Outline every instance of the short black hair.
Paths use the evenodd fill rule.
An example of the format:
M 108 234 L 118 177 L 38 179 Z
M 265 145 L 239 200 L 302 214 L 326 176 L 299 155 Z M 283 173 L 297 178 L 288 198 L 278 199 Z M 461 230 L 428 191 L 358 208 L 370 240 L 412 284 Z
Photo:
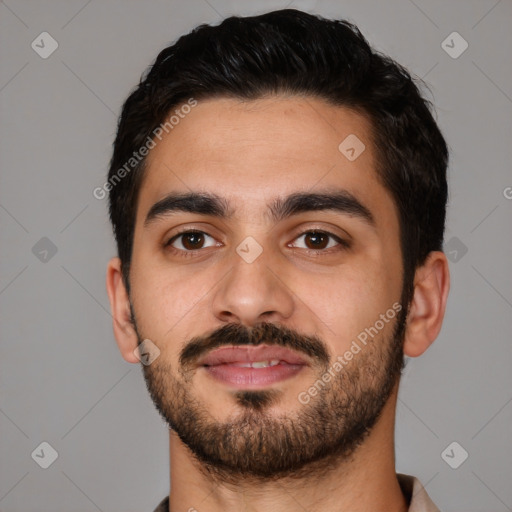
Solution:
M 431 251 L 442 250 L 446 211 L 448 150 L 444 139 L 432 115 L 431 104 L 420 92 L 421 80 L 412 78 L 405 68 L 372 48 L 356 26 L 346 20 L 331 20 L 296 10 L 286 9 L 250 17 L 229 17 L 216 26 L 201 25 L 161 51 L 155 61 L 142 76 L 139 84 L 124 103 L 118 125 L 109 172 L 110 218 L 113 226 L 125 284 L 129 291 L 129 275 L 139 189 L 143 180 L 146 159 L 131 159 L 133 153 L 154 137 L 155 130 L 163 123 L 172 109 L 188 101 L 223 97 L 251 100 L 278 94 L 307 96 L 322 99 L 333 105 L 350 108 L 370 120 L 372 142 L 377 158 L 377 175 L 392 196 L 399 213 L 401 247 L 404 271 L 404 295 L 408 303 L 412 296 L 414 273 Z M 125 170 L 121 180 L 118 172 Z

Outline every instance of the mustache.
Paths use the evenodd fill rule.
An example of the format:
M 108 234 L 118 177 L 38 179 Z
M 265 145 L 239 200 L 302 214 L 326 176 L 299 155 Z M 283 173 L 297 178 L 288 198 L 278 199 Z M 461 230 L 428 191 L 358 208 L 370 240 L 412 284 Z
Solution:
M 194 366 L 197 360 L 212 350 L 225 346 L 242 346 L 251 345 L 256 346 L 263 344 L 282 347 L 302 353 L 324 365 L 328 365 L 330 359 L 326 344 L 316 335 L 310 336 L 301 334 L 289 328 L 271 323 L 263 322 L 251 327 L 235 323 L 227 324 L 217 329 L 210 334 L 205 336 L 194 337 L 183 349 L 180 354 L 179 361 L 182 367 Z

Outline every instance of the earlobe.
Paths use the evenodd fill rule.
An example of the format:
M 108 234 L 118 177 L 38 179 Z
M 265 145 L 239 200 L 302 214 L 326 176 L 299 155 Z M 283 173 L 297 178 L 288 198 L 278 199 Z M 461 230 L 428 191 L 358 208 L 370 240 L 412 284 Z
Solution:
M 121 262 L 119 258 L 112 258 L 108 264 L 106 276 L 106 287 L 109 298 L 113 320 L 113 329 L 117 344 L 122 355 L 125 360 L 131 363 L 138 363 L 139 361 L 135 355 L 134 352 L 138 344 L 138 339 L 137 334 L 131 320 L 131 312 L 128 294 L 122 277 L 121 268 Z
M 450 284 L 448 261 L 444 253 L 439 251 L 433 251 L 428 256 L 424 264 L 416 270 L 414 285 L 414 292 L 408 316 L 404 344 L 404 355 L 411 357 L 416 357 L 424 353 L 436 338 L 440 332 L 444 316 Z

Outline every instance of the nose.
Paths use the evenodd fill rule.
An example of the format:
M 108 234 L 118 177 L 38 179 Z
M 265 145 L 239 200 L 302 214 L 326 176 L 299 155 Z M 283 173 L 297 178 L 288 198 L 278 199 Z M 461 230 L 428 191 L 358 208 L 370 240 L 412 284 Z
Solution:
M 278 274 L 280 270 L 275 267 L 271 269 L 270 262 L 264 255 L 265 252 L 253 262 L 247 263 L 235 253 L 233 257 L 232 267 L 220 284 L 213 297 L 213 303 L 214 315 L 223 322 L 238 323 L 250 326 L 260 322 L 281 322 L 291 317 L 295 306 L 294 295 L 292 291 Z

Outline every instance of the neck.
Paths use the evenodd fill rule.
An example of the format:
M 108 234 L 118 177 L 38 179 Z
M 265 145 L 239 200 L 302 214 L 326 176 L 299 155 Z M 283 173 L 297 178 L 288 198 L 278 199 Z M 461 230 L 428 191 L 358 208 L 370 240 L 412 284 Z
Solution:
M 287 478 L 266 482 L 257 482 L 240 479 L 236 485 L 221 482 L 209 476 L 174 432 L 170 430 L 170 455 L 171 477 L 170 512 L 189 511 L 229 512 L 270 510 L 280 512 L 305 509 L 309 512 L 367 512 L 377 510 L 392 510 L 398 512 L 406 512 L 408 507 L 396 477 L 394 453 L 394 420 L 397 388 L 383 409 L 381 416 L 369 435 L 349 459 L 340 461 L 318 479 L 313 472 L 305 478 Z

